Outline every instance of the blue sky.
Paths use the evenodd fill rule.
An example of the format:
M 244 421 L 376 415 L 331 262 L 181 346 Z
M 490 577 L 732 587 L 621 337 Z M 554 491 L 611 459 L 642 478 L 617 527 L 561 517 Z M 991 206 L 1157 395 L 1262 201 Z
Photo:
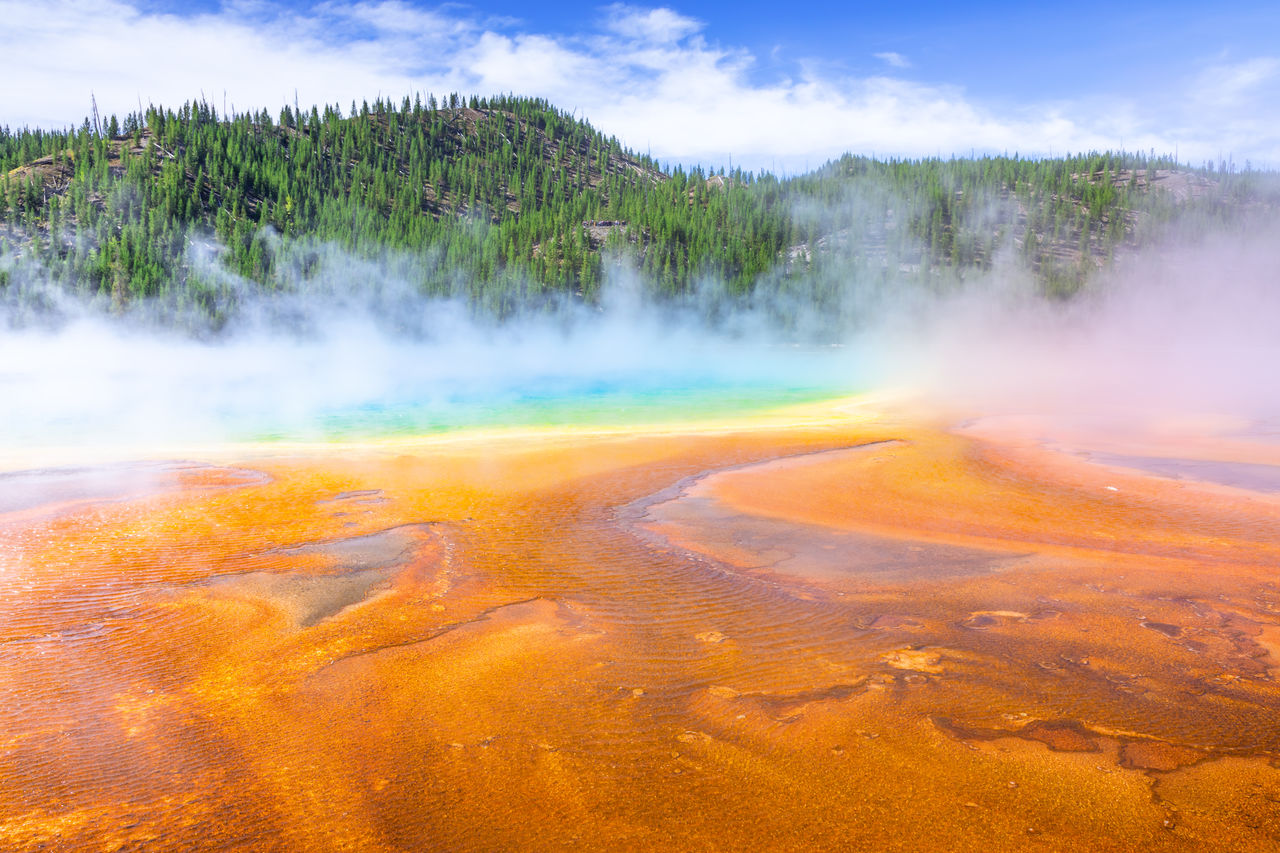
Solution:
M 7 47 L 0 59 L 0 124 L 54 126 L 79 123 L 94 92 L 103 111 L 127 112 L 140 102 L 175 104 L 202 93 L 217 106 L 275 110 L 292 101 L 340 103 L 413 91 L 514 92 L 545 97 L 637 148 L 669 161 L 800 171 L 844 152 L 920 156 L 1009 151 L 1039 155 L 1108 148 L 1167 151 L 1196 164 L 1208 159 L 1280 167 L 1280 3 L 1260 3 L 848 3 L 676 2 L 665 5 L 488 2 L 439 4 L 392 0 L 306 2 L 105 0 L 0 1 Z

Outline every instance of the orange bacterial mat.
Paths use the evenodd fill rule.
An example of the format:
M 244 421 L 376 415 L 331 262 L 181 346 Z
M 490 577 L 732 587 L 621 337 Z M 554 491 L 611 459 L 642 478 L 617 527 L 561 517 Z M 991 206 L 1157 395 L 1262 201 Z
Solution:
M 0 848 L 7 850 L 982 850 L 1266 850 L 1280 845 L 1280 495 L 1180 477 L 1132 461 L 1173 455 L 1172 445 L 1109 447 L 1096 458 L 1011 428 L 946 430 L 898 417 L 633 434 L 558 433 L 333 449 L 240 459 L 230 464 L 160 463 L 0 475 Z M 1188 448 L 1204 460 L 1213 443 Z

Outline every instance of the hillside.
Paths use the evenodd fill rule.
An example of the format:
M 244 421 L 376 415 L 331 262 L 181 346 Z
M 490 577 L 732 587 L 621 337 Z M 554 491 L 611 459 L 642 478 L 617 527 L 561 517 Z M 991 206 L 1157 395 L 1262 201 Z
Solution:
M 1165 158 L 1106 153 L 1050 160 L 993 157 L 959 160 L 882 161 L 848 155 L 810 174 L 785 180 L 767 175 L 665 169 L 543 101 L 510 97 L 462 100 L 454 94 L 444 105 L 431 98 L 296 111 L 220 116 L 205 102 L 140 113 L 63 133 L 0 130 L 0 252 L 0 285 L 7 288 L 19 269 L 35 270 L 67 289 L 119 306 L 160 296 L 217 319 L 231 309 L 246 281 L 270 291 L 307 276 L 323 245 L 373 259 L 390 251 L 413 259 L 408 276 L 426 294 L 463 296 L 479 309 L 503 316 L 561 293 L 589 301 L 597 297 L 608 255 L 629 256 L 651 290 L 673 297 L 713 279 L 732 297 L 789 287 L 819 301 L 858 276 L 964 277 L 1010 257 L 1038 276 L 1047 292 L 1069 295 L 1117 253 L 1156 239 L 1178 222 L 1225 223 L 1253 209 L 1276 209 L 1275 176 L 1182 167 Z M 198 262 L 213 252 L 216 264 Z

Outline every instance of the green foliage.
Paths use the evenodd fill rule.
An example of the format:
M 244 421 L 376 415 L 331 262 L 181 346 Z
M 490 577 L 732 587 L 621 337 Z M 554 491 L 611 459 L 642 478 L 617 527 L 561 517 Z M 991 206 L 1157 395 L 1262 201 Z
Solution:
M 678 168 L 668 171 L 539 99 L 463 97 L 453 94 L 441 105 L 434 96 L 353 105 L 345 117 L 338 106 L 220 117 L 203 101 L 111 119 L 104 138 L 85 125 L 65 132 L 0 129 L 0 236 L 15 240 L 57 280 L 118 305 L 162 295 L 216 313 L 218 287 L 193 267 L 191 245 L 217 241 L 225 269 L 267 290 L 283 285 L 282 249 L 322 241 L 369 258 L 388 251 L 419 257 L 416 285 L 426 294 L 461 296 L 500 316 L 555 292 L 593 300 L 600 291 L 606 255 L 624 256 L 660 293 L 678 298 L 705 280 L 718 281 L 733 298 L 808 277 L 814 299 L 833 298 L 853 259 L 862 274 L 886 268 L 928 279 L 946 269 L 961 276 L 990 269 L 1001 254 L 1021 260 L 1053 295 L 1070 295 L 1119 248 L 1155 238 L 1167 222 L 1189 214 L 1220 223 L 1253 204 L 1275 204 L 1254 172 L 1188 170 L 1163 157 L 1107 153 L 1048 160 L 1004 156 L 953 160 L 876 160 L 848 155 L 798 179 Z M 1170 181 L 1195 188 L 1190 194 L 1161 191 Z

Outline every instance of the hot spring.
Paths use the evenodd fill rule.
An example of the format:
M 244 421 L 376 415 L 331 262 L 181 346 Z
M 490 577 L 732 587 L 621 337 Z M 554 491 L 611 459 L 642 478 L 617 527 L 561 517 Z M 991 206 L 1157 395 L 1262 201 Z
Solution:
M 1210 417 L 1184 404 L 1093 418 L 1079 381 L 1053 403 L 1034 366 L 1060 339 L 1021 344 L 1025 383 L 988 371 L 989 337 L 836 348 L 701 337 L 610 321 L 583 338 L 540 327 L 502 341 L 473 333 L 431 343 L 376 336 L 353 320 L 311 340 L 242 335 L 208 345 L 87 322 L 57 333 L 13 332 L 0 345 L 4 473 L 0 475 L 0 844 L 6 849 L 755 849 L 985 849 L 1266 849 L 1280 842 L 1280 587 L 1280 498 L 1270 489 L 1280 447 L 1239 415 Z M 883 365 L 914 351 L 948 367 L 924 394 L 888 393 Z

